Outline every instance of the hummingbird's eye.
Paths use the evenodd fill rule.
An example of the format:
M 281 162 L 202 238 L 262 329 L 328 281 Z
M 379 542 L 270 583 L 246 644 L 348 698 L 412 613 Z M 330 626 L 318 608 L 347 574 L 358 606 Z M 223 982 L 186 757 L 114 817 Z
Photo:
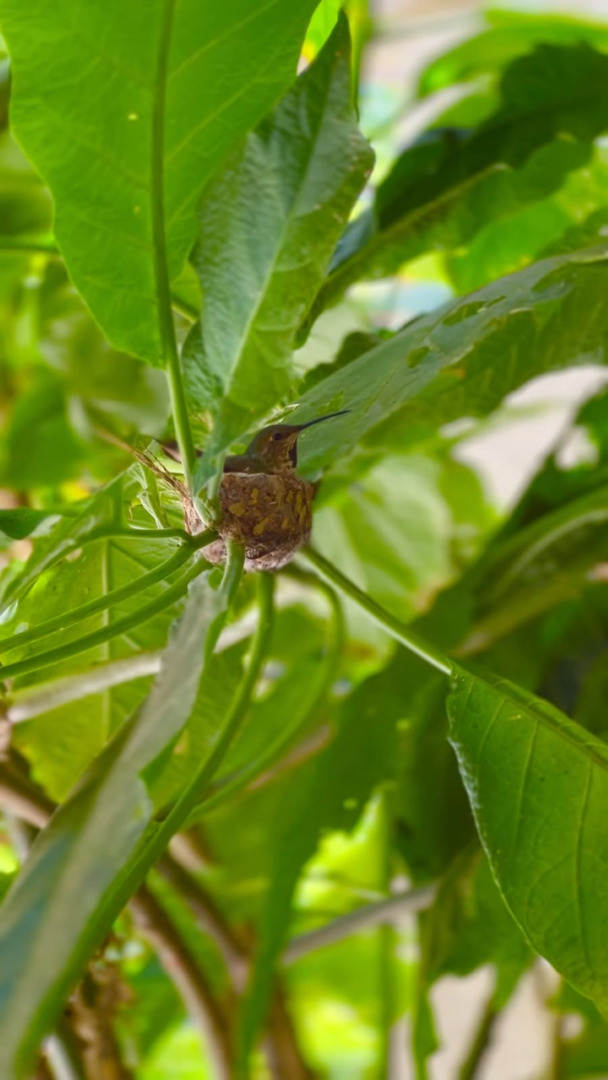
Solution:
M 273 441 L 279 441 L 283 439 L 284 437 L 284 433 L 280 432 L 274 432 L 272 436 Z

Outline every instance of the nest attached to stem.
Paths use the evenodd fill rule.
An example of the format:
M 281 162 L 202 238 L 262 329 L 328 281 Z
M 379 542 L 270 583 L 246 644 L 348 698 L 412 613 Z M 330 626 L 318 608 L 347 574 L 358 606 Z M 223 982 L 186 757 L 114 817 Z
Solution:
M 245 569 L 250 570 L 278 570 L 289 562 L 298 548 L 309 540 L 312 523 L 312 503 L 315 487 L 294 474 L 277 474 L 228 472 L 223 475 L 219 491 L 221 519 L 217 528 L 221 538 L 204 548 L 204 558 L 213 563 L 223 563 L 226 558 L 226 540 L 231 539 L 243 544 L 245 551 Z M 188 493 L 182 488 L 182 494 L 187 530 L 194 534 L 200 532 L 204 527 Z

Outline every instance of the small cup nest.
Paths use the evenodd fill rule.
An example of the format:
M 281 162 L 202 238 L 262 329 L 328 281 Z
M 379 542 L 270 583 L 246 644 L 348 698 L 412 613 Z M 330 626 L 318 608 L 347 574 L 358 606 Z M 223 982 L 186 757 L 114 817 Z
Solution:
M 309 540 L 312 523 L 312 505 L 314 486 L 294 474 L 276 474 L 228 472 L 222 478 L 219 491 L 221 519 L 218 529 L 220 538 L 205 548 L 202 553 L 205 559 L 213 563 L 223 563 L 226 558 L 225 540 L 232 539 L 243 544 L 245 549 L 245 569 L 250 570 L 278 570 L 289 562 L 298 548 Z M 192 533 L 201 532 L 203 525 L 188 499 L 185 503 L 186 526 Z

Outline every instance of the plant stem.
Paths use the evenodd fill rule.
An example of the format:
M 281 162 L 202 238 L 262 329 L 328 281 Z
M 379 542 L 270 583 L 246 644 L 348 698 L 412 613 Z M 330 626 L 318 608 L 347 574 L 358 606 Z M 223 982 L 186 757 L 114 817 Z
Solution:
M 326 596 L 330 605 L 330 617 L 320 680 L 318 690 L 310 707 L 294 726 L 289 720 L 278 736 L 267 744 L 262 754 L 239 768 L 227 774 L 223 774 L 212 786 L 201 804 L 200 812 L 206 813 L 236 793 L 243 790 L 250 782 L 262 776 L 279 758 L 298 732 L 318 708 L 328 693 L 342 649 L 344 638 L 344 626 L 342 610 L 334 590 L 313 575 L 305 575 L 311 578 Z M 325 738 L 320 745 L 325 745 Z M 200 816 L 197 809 L 196 817 Z
M 0 681 L 56 664 L 106 642 L 121 634 L 125 633 L 158 614 L 186 594 L 188 584 L 210 566 L 201 558 L 195 562 L 173 585 L 168 587 L 159 597 L 124 617 L 76 640 L 48 651 L 5 666 L 0 666 Z
M 158 323 L 163 357 L 165 362 L 176 436 L 184 468 L 187 483 L 192 493 L 192 480 L 196 458 L 189 418 L 180 357 L 178 353 L 172 309 L 168 263 L 165 215 L 164 169 L 166 92 L 168 80 L 168 65 L 175 6 L 175 0 L 164 4 L 163 24 L 157 61 L 152 132 L 152 198 L 154 261 Z
M 282 956 L 282 966 L 289 966 L 310 953 L 339 941 L 354 934 L 382 925 L 390 925 L 396 918 L 408 913 L 424 910 L 430 906 L 435 896 L 436 890 L 434 886 L 427 886 L 410 890 L 400 895 L 395 895 L 385 900 L 375 902 L 335 919 L 318 929 L 294 937 L 287 946 Z
M 307 546 L 301 553 L 314 568 L 341 592 L 352 600 L 392 637 L 429 664 L 445 674 L 450 675 L 454 667 L 449 658 L 431 644 L 420 637 L 347 578 L 329 561 L 312 548 Z
M 222 955 L 233 989 L 240 994 L 244 991 L 249 965 L 249 959 L 245 950 L 231 926 L 224 919 L 214 900 L 196 879 L 169 854 L 165 853 L 156 865 L 156 870 L 173 888 L 187 905 L 195 918 L 199 927 L 212 939 Z
M 480 1067 L 489 1045 L 492 1032 L 497 1016 L 497 1011 L 495 991 L 493 990 L 484 1005 L 468 1051 L 458 1073 L 458 1080 L 475 1080 L 476 1076 L 481 1075 Z
M 181 996 L 188 1013 L 201 1032 L 207 1051 L 214 1067 L 214 1075 L 220 1080 L 229 1080 L 231 1073 L 230 1067 L 231 1047 L 227 1020 L 203 973 L 178 929 L 162 906 L 144 883 L 132 898 L 129 904 L 138 928 L 154 948 L 166 972 Z
M 172 295 L 172 302 L 174 309 L 191 322 L 196 322 L 200 316 L 200 310 L 193 304 L 190 301 L 174 292 Z
M 259 618 L 252 644 L 249 662 L 236 694 L 229 709 L 219 738 L 209 757 L 203 763 L 176 804 L 170 809 L 157 834 L 154 846 L 160 845 L 158 855 L 162 851 L 173 834 L 180 828 L 196 805 L 204 796 L 206 788 L 223 760 L 248 710 L 252 693 L 269 643 L 273 614 L 274 577 L 270 574 L 260 573 L 258 577 Z
M 167 579 L 194 555 L 192 548 L 184 545 L 167 560 L 142 576 L 129 583 L 74 609 L 22 632 L 17 633 L 0 643 L 0 654 L 7 653 L 91 617 L 127 600 L 160 581 Z

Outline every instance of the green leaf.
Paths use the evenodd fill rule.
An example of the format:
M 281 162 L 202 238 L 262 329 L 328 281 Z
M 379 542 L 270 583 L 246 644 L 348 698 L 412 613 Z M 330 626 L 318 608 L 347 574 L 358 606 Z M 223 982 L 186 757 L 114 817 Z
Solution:
M 608 852 L 605 824 L 608 811 L 608 747 L 547 703 L 511 683 L 491 675 L 478 676 L 459 669 L 449 701 L 450 734 L 484 848 L 505 901 L 533 947 L 604 1012 L 608 1009 L 608 912 L 603 884 Z
M 514 534 L 495 540 L 469 575 L 477 594 L 475 620 L 470 635 L 463 648 L 477 651 L 485 648 L 494 640 L 535 617 L 564 600 L 574 600 L 588 589 L 593 579 L 593 568 L 605 561 L 608 514 L 608 487 L 603 486 L 542 515 L 526 526 L 521 525 Z
M 2 592 L 0 608 L 3 612 L 29 590 L 42 573 L 65 556 L 72 554 L 84 543 L 91 540 L 95 535 L 108 531 L 120 524 L 122 510 L 124 477 L 118 477 L 94 496 L 74 506 L 75 516 L 62 519 L 52 528 L 48 536 L 42 537 L 36 544 L 35 549 L 20 573 L 8 579 Z
M 44 510 L 35 510 L 28 508 L 18 508 L 7 510 L 0 510 L 0 532 L 3 536 L 16 540 L 23 539 L 34 534 L 41 536 L 50 528 L 59 521 L 62 515 Z
M 608 323 L 604 297 L 608 284 L 608 255 L 604 246 L 541 262 L 495 282 L 428 315 L 419 317 L 397 334 L 351 362 L 347 367 L 328 376 L 301 399 L 302 411 L 296 414 L 303 422 L 331 410 L 348 409 L 350 414 L 312 429 L 302 437 L 300 458 L 303 471 L 310 476 L 353 448 L 365 433 L 397 410 L 404 433 L 411 429 L 411 444 L 439 426 L 462 417 L 483 416 L 498 406 L 504 397 L 535 375 L 593 361 L 605 363 Z
M 291 81 L 308 20 L 317 0 L 273 0 L 232 0 L 220 5 L 209 0 L 153 0 L 143 9 L 137 5 L 127 11 L 120 0 L 91 4 L 83 9 L 77 0 L 32 0 L 26 10 L 18 0 L 1 0 L 0 21 L 11 55 L 13 75 L 12 124 L 18 139 L 48 185 L 55 201 L 55 232 L 73 280 L 113 345 L 159 365 L 167 356 L 168 283 L 178 276 L 195 236 L 195 206 L 201 189 L 235 141 L 260 119 Z
M 606 129 L 608 94 L 608 57 L 583 44 L 575 46 L 539 46 L 533 55 L 517 58 L 505 72 L 501 85 L 501 103 L 496 112 L 471 132 L 452 128 L 428 132 L 413 146 L 406 149 L 378 190 L 375 207 L 377 231 L 356 253 L 335 268 L 314 303 L 313 318 L 327 305 L 336 302 L 349 284 L 362 278 L 377 277 L 396 272 L 400 265 L 431 249 L 458 249 L 487 224 L 558 189 L 568 171 L 581 166 L 590 152 L 590 142 Z
M 540 44 L 571 45 L 587 42 L 602 50 L 608 45 L 608 30 L 605 23 L 556 14 L 521 11 L 514 10 L 488 11 L 484 16 L 492 25 L 481 33 L 467 38 L 432 61 L 422 74 L 419 83 L 419 93 L 423 97 L 441 90 L 456 83 L 475 79 L 482 75 L 494 77 L 509 63 Z
M 605 152 L 601 146 L 588 147 L 583 144 L 558 139 L 534 153 L 524 168 L 511 175 L 511 198 L 508 189 L 501 205 L 501 193 L 498 188 L 496 204 L 488 200 L 484 221 L 479 213 L 471 241 L 453 249 L 446 258 L 446 269 L 457 291 L 463 293 L 482 286 L 495 278 L 518 269 L 534 260 L 584 247 L 602 241 L 601 227 L 606 216 L 605 195 L 608 172 Z M 596 225 L 587 235 L 579 223 L 584 212 Z
M 357 128 L 350 87 L 350 46 L 347 21 L 343 16 L 327 44 L 274 111 L 231 155 L 204 192 L 200 208 L 201 238 L 193 256 L 204 296 L 203 319 L 189 337 L 183 353 L 192 397 L 197 407 L 219 411 L 229 441 L 283 397 L 292 384 L 291 357 L 294 337 L 317 291 L 352 206 L 372 166 L 373 152 Z
M 193 584 L 187 610 L 166 652 L 161 673 L 142 710 L 115 737 L 33 845 L 17 881 L 0 909 L 0 1074 L 20 1080 L 27 1075 L 41 1038 L 57 1019 L 68 992 L 94 948 L 98 946 L 129 895 L 124 872 L 141 846 L 154 810 L 142 775 L 180 734 L 192 709 L 203 667 L 204 641 L 223 597 L 210 591 L 204 581 Z

